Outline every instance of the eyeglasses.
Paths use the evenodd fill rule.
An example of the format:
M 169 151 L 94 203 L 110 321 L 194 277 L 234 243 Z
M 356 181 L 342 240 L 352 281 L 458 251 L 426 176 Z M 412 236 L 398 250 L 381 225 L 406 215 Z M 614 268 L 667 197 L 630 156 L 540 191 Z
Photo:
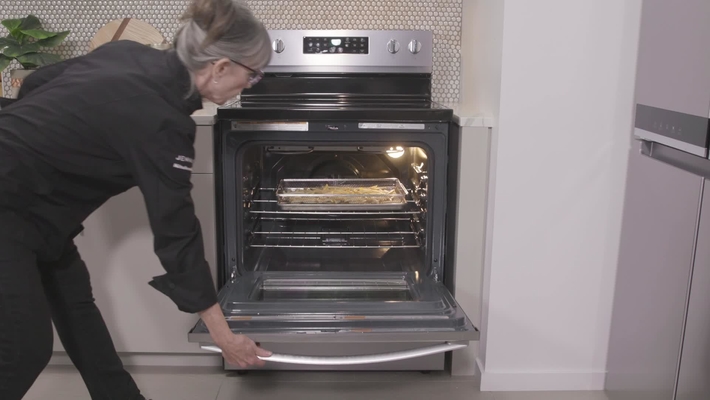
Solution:
M 264 72 L 260 70 L 256 70 L 245 65 L 244 64 L 234 60 L 230 59 L 229 60 L 238 65 L 250 71 L 250 74 L 248 79 L 248 83 L 251 87 L 252 86 L 256 85 L 264 76 Z M 213 64 L 217 63 L 213 61 L 212 64 Z
M 250 86 L 253 86 L 257 84 L 264 76 L 264 72 L 260 70 L 255 70 L 237 61 L 229 59 L 234 63 L 243 67 L 249 71 L 250 71 L 249 81 L 248 82 Z

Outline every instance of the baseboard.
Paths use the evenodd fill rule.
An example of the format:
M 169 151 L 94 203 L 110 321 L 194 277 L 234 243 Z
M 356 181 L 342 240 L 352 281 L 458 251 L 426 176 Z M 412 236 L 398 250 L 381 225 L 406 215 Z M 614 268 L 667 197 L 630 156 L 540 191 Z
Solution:
M 480 391 L 595 391 L 604 389 L 605 371 L 567 372 L 494 372 L 486 371 L 484 366 L 480 359 L 476 359 L 481 379 Z
M 476 360 L 476 368 L 475 375 L 481 377 L 485 371 L 484 364 L 483 366 L 483 361 L 479 358 L 481 357 L 476 357 L 475 362 Z
M 120 353 L 119 355 L 124 365 L 131 366 L 159 366 L 182 367 L 211 367 L 222 366 L 222 359 L 220 355 L 206 354 L 176 354 Z M 73 365 L 66 352 L 55 352 L 50 360 L 49 365 Z

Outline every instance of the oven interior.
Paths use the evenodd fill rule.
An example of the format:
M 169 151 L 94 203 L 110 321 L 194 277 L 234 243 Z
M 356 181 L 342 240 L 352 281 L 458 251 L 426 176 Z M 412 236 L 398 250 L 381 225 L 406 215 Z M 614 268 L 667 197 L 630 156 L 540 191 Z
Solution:
M 429 179 L 430 155 L 424 145 L 403 146 L 396 144 L 356 145 L 275 145 L 253 144 L 244 147 L 236 165 L 240 182 L 242 204 L 237 204 L 240 230 L 239 275 L 265 275 L 251 298 L 261 301 L 335 300 L 352 301 L 412 300 L 408 280 L 418 280 L 432 274 L 429 263 L 428 228 Z M 365 210 L 284 210 L 277 201 L 277 189 L 283 179 L 372 179 L 397 178 L 405 189 L 406 203 L 396 210 L 369 209 Z M 282 273 L 290 274 L 288 279 L 278 279 Z

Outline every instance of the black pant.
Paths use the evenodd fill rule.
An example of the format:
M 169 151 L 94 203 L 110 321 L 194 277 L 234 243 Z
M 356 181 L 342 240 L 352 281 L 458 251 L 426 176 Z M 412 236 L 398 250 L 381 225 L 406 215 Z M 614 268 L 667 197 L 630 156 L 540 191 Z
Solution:
M 65 350 L 80 373 L 93 399 L 144 400 L 131 376 L 124 369 L 101 314 L 94 302 L 88 271 L 73 242 L 69 243 L 60 259 L 50 263 L 38 262 L 36 252 L 22 242 L 0 237 L 0 400 L 18 400 L 22 398 L 48 363 L 52 353 L 53 337 L 51 321 L 53 321 Z

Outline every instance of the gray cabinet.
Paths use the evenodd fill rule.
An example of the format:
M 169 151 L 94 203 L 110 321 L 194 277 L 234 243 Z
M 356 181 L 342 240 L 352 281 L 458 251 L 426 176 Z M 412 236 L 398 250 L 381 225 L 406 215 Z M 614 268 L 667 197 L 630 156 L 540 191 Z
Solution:
M 214 174 L 213 134 L 213 126 L 209 125 L 198 126 L 194 145 L 196 154 L 193 169 L 193 174 Z
M 134 188 L 110 200 L 86 220 L 84 233 L 75 240 L 90 272 L 96 302 L 102 313 L 119 352 L 149 353 L 205 353 L 193 344 L 188 343 L 186 334 L 198 320 L 198 316 L 179 311 L 169 298 L 148 285 L 152 278 L 165 272 L 153 250 L 153 239 L 142 195 L 138 189 Z M 208 174 L 195 174 L 192 179 L 194 187 L 192 195 L 201 224 L 206 245 L 206 258 L 212 269 L 212 274 L 216 279 L 215 260 L 213 176 Z M 59 341 L 55 337 L 55 351 L 62 350 L 57 345 Z
M 697 400 L 710 398 L 710 313 L 710 245 L 710 160 L 655 143 L 646 142 L 641 146 L 644 156 L 632 154 L 629 166 L 626 198 L 609 349 L 606 387 L 610 400 Z
M 75 241 L 91 275 L 94 296 L 106 322 L 118 351 L 130 353 L 161 353 L 165 354 L 188 353 L 205 354 L 199 347 L 187 341 L 187 333 L 200 318 L 196 315 L 180 312 L 169 298 L 148 285 L 152 278 L 165 272 L 153 250 L 153 236 L 150 228 L 143 197 L 139 189 L 134 188 L 111 199 L 90 216 L 84 223 L 85 230 Z M 206 257 L 216 282 L 216 258 L 214 190 L 214 182 L 212 162 L 212 126 L 199 126 L 196 139 L 196 157 L 192 178 L 193 186 L 192 195 L 197 215 L 201 224 L 205 246 Z M 64 351 L 55 331 L 54 351 Z
M 629 161 L 619 257 L 609 345 L 606 386 L 611 400 L 641 399 L 645 400 L 710 399 L 710 310 L 710 193 L 705 181 L 710 175 L 710 160 L 700 156 L 707 152 L 707 120 L 710 109 L 710 3 L 706 0 L 686 0 L 679 2 L 664 0 L 643 0 L 636 84 L 637 112 L 635 126 L 636 135 L 646 140 L 641 144 L 634 142 Z
M 637 103 L 688 114 L 707 117 L 710 105 L 710 9 L 710 0 L 684 0 L 680 1 L 658 0 L 643 0 L 636 84 Z
M 710 399 L 710 247 L 710 183 L 706 180 L 697 237 L 697 242 L 687 311 L 680 363 L 676 396 L 676 400 L 705 400 Z
M 693 247 L 698 217 L 702 178 L 656 160 L 643 156 L 635 149 L 630 155 L 620 248 L 608 358 L 606 386 L 612 400 L 626 400 L 631 393 L 646 400 L 672 400 L 673 396 L 683 331 L 689 281 L 693 259 Z
M 481 318 L 481 306 L 480 302 L 483 270 L 487 203 L 491 129 L 482 127 L 461 127 L 459 179 L 458 207 L 455 214 L 457 218 L 456 247 L 454 284 L 454 295 L 459 305 L 465 309 L 474 326 L 480 326 Z M 464 349 L 454 351 L 452 355 L 451 373 L 456 376 L 460 375 L 471 376 L 476 374 L 476 359 L 479 355 L 479 342 L 473 342 Z

